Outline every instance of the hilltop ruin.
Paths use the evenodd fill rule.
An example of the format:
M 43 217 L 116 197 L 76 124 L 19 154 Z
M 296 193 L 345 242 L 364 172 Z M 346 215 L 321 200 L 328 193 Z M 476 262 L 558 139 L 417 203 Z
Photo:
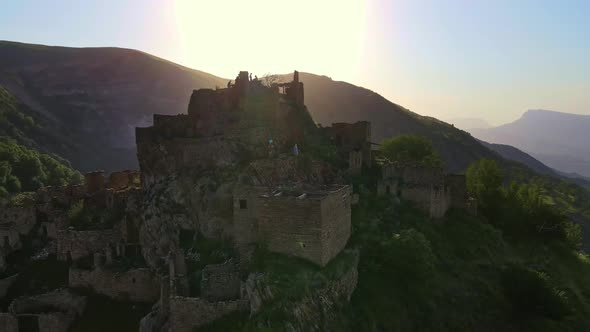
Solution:
M 304 87 L 296 71 L 291 82 L 266 84 L 243 71 L 226 88 L 200 89 L 192 92 L 186 114 L 153 116 L 153 126 L 136 129 L 137 156 L 141 170 L 116 172 L 106 177 L 102 171 L 87 173 L 83 184 L 43 188 L 20 206 L 7 205 L 0 214 L 0 239 L 4 244 L 0 251 L 0 301 L 18 278 L 19 269 L 9 262 L 9 257 L 32 243 L 35 250 L 41 249 L 67 267 L 67 286 L 72 289 L 82 289 L 117 300 L 155 304 L 154 309 L 141 322 L 141 331 L 191 331 L 231 312 L 242 311 L 258 312 L 263 304 L 272 301 L 273 295 L 264 276 L 252 264 L 261 251 L 288 256 L 321 269 L 347 260 L 340 274 L 316 291 L 331 307 L 343 299 L 347 301 L 356 287 L 358 255 L 345 249 L 351 234 L 351 206 L 355 201 L 350 179 L 376 169 L 382 170 L 375 187 L 377 197 L 394 196 L 413 203 L 432 218 L 442 218 L 450 207 L 475 212 L 475 203 L 467 194 L 464 176 L 446 174 L 439 168 L 376 162 L 369 122 L 336 123 L 329 127 L 319 127 L 314 124 L 304 103 Z M 20 312 L 13 311 L 0 316 L 18 331 L 31 324 L 42 330 L 48 326 L 46 320 L 22 321 Z M 59 331 L 67 329 L 77 315 L 55 314 Z M 309 307 L 326 305 L 306 297 L 293 305 Z M 327 157 L 319 147 L 327 149 Z

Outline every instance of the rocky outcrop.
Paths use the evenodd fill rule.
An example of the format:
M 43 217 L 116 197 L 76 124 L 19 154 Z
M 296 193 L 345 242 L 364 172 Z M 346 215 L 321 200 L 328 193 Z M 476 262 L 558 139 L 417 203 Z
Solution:
M 358 273 L 356 265 L 336 280 L 331 281 L 326 287 L 313 292 L 294 304 L 292 308 L 293 319 L 291 323 L 292 331 L 331 331 L 330 327 L 337 318 L 338 310 L 348 303 L 356 287 L 358 280 Z
M 176 251 L 179 247 L 179 234 L 182 229 L 192 231 L 199 230 L 205 237 L 221 237 L 223 232 L 231 232 L 231 225 L 232 197 L 231 186 L 217 183 L 212 175 L 203 174 L 198 176 L 180 175 L 170 176 L 147 188 L 142 213 L 143 224 L 140 230 L 140 242 L 145 260 L 150 267 L 156 267 L 170 251 Z
M 264 274 L 251 274 L 242 287 L 243 296 L 249 299 L 251 316 L 256 320 L 256 314 L 262 311 L 267 306 L 279 307 L 286 318 L 280 322 L 258 321 L 259 325 L 271 328 L 282 328 L 292 332 L 323 331 L 332 331 L 331 327 L 338 318 L 339 310 L 349 302 L 358 282 L 358 253 L 355 251 L 355 258 L 349 268 L 338 277 L 328 281 L 324 287 L 315 289 L 297 300 L 277 301 L 277 295 L 272 292 L 272 284 Z
M 189 332 L 193 331 L 197 328 L 222 317 L 230 313 L 247 309 L 247 300 L 241 299 L 230 301 L 226 301 L 210 302 L 204 299 L 175 296 L 170 298 L 170 313 L 169 322 L 171 331 L 180 332 Z

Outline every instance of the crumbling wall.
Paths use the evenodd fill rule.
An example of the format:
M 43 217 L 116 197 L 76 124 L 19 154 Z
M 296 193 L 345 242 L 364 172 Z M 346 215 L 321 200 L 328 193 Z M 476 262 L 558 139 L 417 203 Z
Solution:
M 253 174 L 260 184 L 273 187 L 280 184 L 301 182 L 305 182 L 317 184 L 321 184 L 325 183 L 324 175 L 326 167 L 329 167 L 318 160 L 310 160 L 310 165 L 304 166 L 299 164 L 303 161 L 299 158 L 294 156 L 282 157 L 271 159 L 263 159 L 252 162 L 249 166 Z
M 105 183 L 104 172 L 102 171 L 95 171 L 93 172 L 89 172 L 84 175 L 85 181 L 86 193 L 91 194 L 95 193 L 105 188 Z
M 205 266 L 202 271 L 201 290 L 201 296 L 210 302 L 232 300 L 239 298 L 240 294 L 240 283 L 241 285 L 239 270 L 237 264 L 231 260 L 220 264 L 213 264 Z
M 18 322 L 17 318 L 13 315 L 9 313 L 0 313 L 0 327 L 2 327 L 2 331 L 5 332 L 19 332 L 18 323 Z
M 389 178 L 384 180 L 379 180 L 377 184 L 377 192 L 378 196 L 392 195 L 394 196 L 398 194 L 398 180 L 393 178 Z
M 83 257 L 91 255 L 97 252 L 102 252 L 107 246 L 114 246 L 121 240 L 121 236 L 119 229 L 115 229 L 88 231 L 78 231 L 67 229 L 69 230 L 57 230 L 57 256 L 58 260 L 67 261 L 65 260 L 71 259 L 74 261 Z
M 349 172 L 352 174 L 358 174 L 361 172 L 363 163 L 363 154 L 362 150 L 354 150 L 349 152 Z
M 233 190 L 233 226 L 234 232 L 233 237 L 238 247 L 241 247 L 255 243 L 258 239 L 258 224 L 257 219 L 258 213 L 257 209 L 258 197 L 266 188 L 237 184 Z
M 443 169 L 439 167 L 421 166 L 409 166 L 407 167 L 403 167 L 400 172 L 403 184 L 418 185 L 416 184 L 431 185 L 440 185 L 444 183 L 444 176 Z
M 18 278 L 18 274 L 14 274 L 14 275 L 1 279 L 0 280 L 0 300 L 1 300 L 5 297 L 7 293 L 9 288 L 16 282 Z
M 139 302 L 147 302 L 151 303 L 157 301 L 160 293 L 160 289 L 159 278 L 151 271 L 145 268 L 141 268 L 124 271 L 113 271 L 106 269 L 85 270 L 85 269 L 70 268 L 69 273 L 69 288 L 81 288 L 92 289 L 95 293 L 104 295 L 113 299 L 126 301 Z
M 43 294 L 29 297 L 23 296 L 16 299 L 11 303 L 8 309 L 9 312 L 16 315 L 22 314 L 54 312 L 70 313 L 74 315 L 80 315 L 83 313 L 86 303 L 86 297 L 77 295 L 66 289 L 62 289 Z
M 428 213 L 430 210 L 431 194 L 432 186 L 411 185 L 407 184 L 402 186 L 401 191 L 401 198 L 404 200 L 409 201 L 415 204 L 419 208 Z
M 431 218 L 442 218 L 446 213 L 450 206 L 450 187 L 441 186 L 433 186 L 431 190 L 430 209 L 429 213 Z
M 331 127 L 327 127 L 323 128 L 326 135 L 331 138 L 335 145 L 339 146 L 342 152 L 347 153 L 351 151 L 359 152 L 354 156 L 360 157 L 363 165 L 370 166 L 372 161 L 371 140 L 371 127 L 370 122 L 364 121 L 360 121 L 355 123 L 333 123 Z M 349 160 L 349 165 L 350 167 L 352 161 Z
M 69 328 L 75 320 L 75 317 L 63 313 L 58 312 L 39 314 L 37 316 L 39 332 L 67 332 Z
M 341 189 L 331 193 L 324 198 L 321 202 L 322 224 L 322 260 L 320 265 L 325 265 L 340 253 L 344 248 L 351 234 L 351 189 L 348 185 Z
M 22 244 L 20 240 L 20 236 L 29 234 L 36 223 L 36 212 L 34 207 L 4 206 L 0 212 L 0 246 L 14 250 L 22 248 Z
M 190 332 L 194 331 L 200 327 L 233 312 L 240 311 L 248 309 L 248 301 L 241 299 L 232 301 L 214 302 L 210 302 L 204 299 L 174 296 L 170 298 L 170 308 L 169 321 L 170 331 L 181 332 Z
M 184 169 L 201 170 L 227 166 L 231 165 L 237 161 L 237 146 L 236 142 L 227 140 L 222 137 L 193 138 L 177 138 L 169 139 L 158 142 L 138 143 L 138 159 L 142 173 L 142 186 L 146 188 L 160 180 L 164 177 Z

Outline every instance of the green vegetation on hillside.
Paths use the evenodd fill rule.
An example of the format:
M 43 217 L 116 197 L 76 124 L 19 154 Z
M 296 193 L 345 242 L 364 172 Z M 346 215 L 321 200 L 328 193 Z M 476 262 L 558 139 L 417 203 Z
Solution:
M 32 191 L 36 190 L 42 186 L 53 185 L 63 185 L 72 182 L 78 182 L 82 179 L 80 173 L 67 166 L 48 154 L 40 153 L 36 150 L 18 144 L 15 140 L 4 137 L 0 137 L 0 196 L 5 196 L 11 193 L 17 193 L 23 191 Z
M 580 239 L 579 227 L 571 223 L 560 212 L 543 202 L 536 186 L 521 183 L 502 188 L 497 187 L 497 164 L 484 160 L 472 166 L 468 182 L 489 186 L 482 191 L 483 206 L 494 206 L 494 209 L 482 208 L 480 217 L 470 217 L 459 211 L 452 211 L 440 222 L 434 222 L 402 202 L 401 204 L 369 194 L 364 196 L 353 212 L 354 231 L 351 245 L 362 248 L 359 270 L 359 283 L 350 307 L 342 313 L 347 318 L 343 325 L 354 331 L 570 331 L 587 330 L 590 326 L 586 316 L 590 313 L 590 261 L 587 256 L 577 251 Z
M 0 197 L 6 196 L 11 193 L 17 193 L 23 191 L 33 191 L 44 185 L 61 185 L 71 182 L 79 182 L 82 176 L 66 164 L 66 162 L 53 155 L 39 152 L 34 141 L 42 137 L 40 126 L 32 116 L 22 111 L 15 97 L 0 85 Z

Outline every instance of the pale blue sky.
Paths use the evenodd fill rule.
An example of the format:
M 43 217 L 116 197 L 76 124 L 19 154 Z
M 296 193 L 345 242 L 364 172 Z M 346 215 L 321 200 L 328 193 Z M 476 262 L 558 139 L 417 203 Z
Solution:
M 310 0 L 288 1 L 269 0 L 233 1 L 145 0 L 59 1 L 2 0 L 0 4 L 0 39 L 54 45 L 77 46 L 118 46 L 138 49 L 223 77 L 233 77 L 240 68 L 262 74 L 269 72 L 288 72 L 297 69 L 325 75 L 369 88 L 418 113 L 446 119 L 454 117 L 480 117 L 494 124 L 512 121 L 528 109 L 542 108 L 574 113 L 590 114 L 590 1 L 518 1 L 352 0 Z

